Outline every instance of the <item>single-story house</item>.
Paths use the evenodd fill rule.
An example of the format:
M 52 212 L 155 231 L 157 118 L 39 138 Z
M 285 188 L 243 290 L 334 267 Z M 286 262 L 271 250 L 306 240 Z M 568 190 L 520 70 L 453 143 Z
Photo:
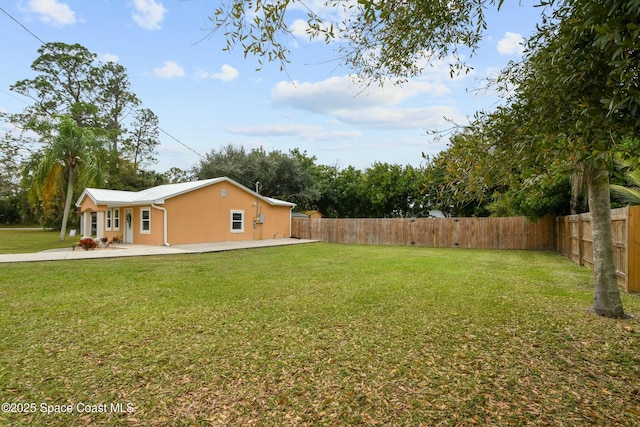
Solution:
M 226 177 L 158 186 L 137 192 L 90 188 L 84 190 L 75 204 L 81 217 L 80 232 L 82 236 L 106 237 L 110 239 L 120 238 L 123 243 L 131 244 L 162 245 L 201 243 L 237 240 L 257 240 L 279 238 L 289 238 L 291 234 L 291 211 L 296 204 L 263 196 Z

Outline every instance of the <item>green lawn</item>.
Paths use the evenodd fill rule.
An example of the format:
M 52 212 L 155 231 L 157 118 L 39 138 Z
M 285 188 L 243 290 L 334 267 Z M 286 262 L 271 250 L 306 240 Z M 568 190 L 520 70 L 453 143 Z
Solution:
M 640 425 L 640 320 L 606 320 L 588 312 L 592 301 L 591 272 L 551 252 L 496 251 L 312 244 L 297 246 L 194 255 L 0 265 L 0 401 L 36 405 L 10 408 L 32 413 L 0 413 L 0 425 L 259 425 L 263 426 L 298 425 L 567 425 Z M 622 295 L 626 311 L 640 315 L 640 296 Z M 72 414 L 44 414 L 43 410 L 65 409 L 57 405 L 71 405 Z
M 0 254 L 23 253 L 29 253 L 38 252 L 44 250 L 69 247 L 79 241 L 79 237 L 72 238 L 67 236 L 65 241 L 59 241 L 60 231 L 36 229 L 29 229 L 17 230 L 0 228 Z

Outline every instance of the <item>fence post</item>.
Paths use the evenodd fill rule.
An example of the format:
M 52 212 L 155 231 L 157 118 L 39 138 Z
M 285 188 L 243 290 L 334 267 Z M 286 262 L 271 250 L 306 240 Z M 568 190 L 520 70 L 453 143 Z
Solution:
M 584 240 L 583 219 L 582 214 L 578 215 L 578 221 L 577 225 L 578 229 L 578 255 L 579 265 L 583 266 L 584 264 L 583 260 L 584 256 L 584 243 L 583 238 Z
M 627 227 L 627 293 L 640 292 L 640 206 L 628 206 Z
M 572 260 L 573 262 L 572 243 L 572 233 L 570 225 L 569 216 L 565 216 L 564 220 L 565 222 L 565 241 L 566 247 L 565 245 L 566 251 L 565 256 Z

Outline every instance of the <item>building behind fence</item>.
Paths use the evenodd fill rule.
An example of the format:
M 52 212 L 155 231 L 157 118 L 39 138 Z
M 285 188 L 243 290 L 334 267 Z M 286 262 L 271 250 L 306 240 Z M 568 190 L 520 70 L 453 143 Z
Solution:
M 494 218 L 421 218 L 359 219 L 292 218 L 292 236 L 297 238 L 319 240 L 324 242 L 381 245 L 407 245 L 442 248 L 510 249 L 531 250 L 556 250 L 580 265 L 593 266 L 589 214 L 558 218 L 546 217 L 534 222 L 527 221 L 524 217 Z M 619 283 L 630 292 L 640 292 L 640 206 L 612 210 L 612 222 L 615 259 Z

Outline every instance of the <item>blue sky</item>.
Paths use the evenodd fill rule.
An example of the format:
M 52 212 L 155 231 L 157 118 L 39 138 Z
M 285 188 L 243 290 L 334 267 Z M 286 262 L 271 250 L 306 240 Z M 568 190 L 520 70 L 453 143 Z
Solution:
M 0 14 L 0 53 L 3 63 L 0 75 L 0 111 L 19 112 L 31 101 L 9 90 L 10 85 L 21 79 L 34 77 L 29 65 L 36 59 L 41 42 L 8 16 L 12 17 L 45 42 L 79 43 L 98 55 L 100 60 L 117 62 L 127 69 L 133 92 L 159 117 L 161 129 L 191 149 L 187 148 L 161 132 L 158 163 L 150 168 L 162 172 L 174 166 L 189 170 L 201 159 L 194 151 L 203 154 L 230 143 L 250 149 L 261 147 L 268 151 L 298 148 L 317 158 L 320 164 L 365 168 L 377 161 L 415 166 L 422 162 L 421 153 L 434 154 L 445 148 L 447 139 L 436 141 L 426 130 L 451 127 L 445 117 L 462 125 L 479 109 L 490 109 L 500 100 L 491 92 L 474 90 L 484 86 L 483 80 L 522 55 L 522 38 L 531 34 L 540 15 L 529 0 L 507 2 L 499 13 L 491 9 L 487 11 L 489 26 L 480 50 L 468 63 L 474 67 L 473 73 L 451 79 L 447 65 L 432 67 L 402 86 L 372 86 L 365 90 L 352 82 L 348 68 L 340 67 L 335 47 L 319 41 L 309 41 L 300 24 L 300 35 L 290 39 L 291 57 L 286 74 L 280 71 L 279 64 L 268 64 L 256 72 L 257 61 L 252 58 L 245 59 L 241 51 L 221 52 L 224 41 L 221 35 L 203 39 L 211 26 L 208 18 L 219 3 L 198 0 L 5 0 Z M 330 18 L 335 12 L 321 7 L 323 1 L 309 0 L 304 4 Z M 293 12 L 290 18 L 291 25 L 304 15 Z

